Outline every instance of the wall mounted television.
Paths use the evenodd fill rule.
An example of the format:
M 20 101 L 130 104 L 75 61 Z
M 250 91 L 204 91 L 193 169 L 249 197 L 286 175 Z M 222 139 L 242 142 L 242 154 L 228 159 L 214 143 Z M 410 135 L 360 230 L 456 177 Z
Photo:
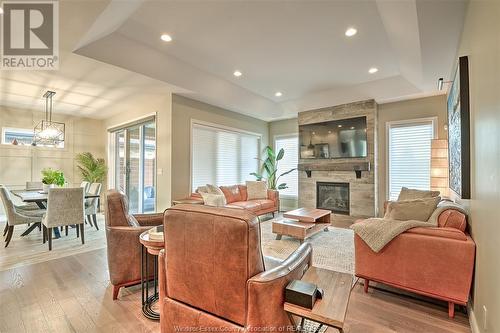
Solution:
M 358 158 L 367 156 L 367 124 L 366 117 L 358 117 L 324 122 L 304 125 L 299 126 L 300 159 L 325 159 L 348 158 Z

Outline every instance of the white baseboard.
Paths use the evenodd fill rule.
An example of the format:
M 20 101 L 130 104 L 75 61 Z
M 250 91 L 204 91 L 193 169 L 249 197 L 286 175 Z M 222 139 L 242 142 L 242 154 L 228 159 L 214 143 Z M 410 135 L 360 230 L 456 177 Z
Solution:
M 478 326 L 475 314 L 471 306 L 470 305 L 470 301 L 468 305 L 467 304 L 467 309 L 469 316 L 469 321 L 471 328 L 472 333 L 481 333 L 481 330 L 479 330 L 479 326 Z

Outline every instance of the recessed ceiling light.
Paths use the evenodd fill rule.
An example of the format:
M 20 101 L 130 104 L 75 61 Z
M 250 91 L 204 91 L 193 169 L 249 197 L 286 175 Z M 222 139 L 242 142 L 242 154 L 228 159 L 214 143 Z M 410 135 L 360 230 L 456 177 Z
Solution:
M 355 35 L 356 35 L 357 31 L 358 30 L 352 27 L 348 28 L 345 32 L 345 34 L 347 37 L 351 37 Z
M 162 41 L 168 42 L 172 41 L 172 37 L 170 35 L 166 34 L 162 34 L 160 38 L 161 38 Z
M 338 128 L 342 128 L 342 125 L 340 124 L 339 123 Z
M 281 97 L 282 96 L 282 92 L 279 92 L 279 91 L 275 93 L 276 98 L 277 97 Z
M 353 130 L 356 128 L 353 126 L 351 126 L 350 129 Z
M 1 8 L 0 6 L 0 15 L 4 13 L 2 6 Z
M 373 67 L 371 68 L 370 68 L 368 72 L 371 74 L 373 74 L 377 72 L 378 72 L 378 68 L 374 67 Z
M 239 77 L 242 76 L 242 72 L 238 70 L 235 70 L 233 73 L 233 74 L 235 77 Z

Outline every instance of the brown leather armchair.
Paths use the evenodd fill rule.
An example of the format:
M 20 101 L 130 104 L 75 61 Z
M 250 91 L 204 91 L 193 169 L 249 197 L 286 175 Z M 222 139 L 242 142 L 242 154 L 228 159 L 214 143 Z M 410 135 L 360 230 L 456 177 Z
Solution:
M 130 215 L 128 212 L 128 200 L 124 194 L 115 190 L 109 190 L 106 194 L 106 205 L 105 214 L 108 264 L 110 279 L 113 286 L 113 300 L 117 299 L 120 288 L 134 285 L 140 282 L 141 274 L 141 245 L 139 241 L 139 237 L 141 233 L 155 226 L 163 224 L 163 213 L 155 214 L 140 214 Z M 148 267 L 153 267 L 152 262 Z
M 161 331 L 165 333 L 186 329 L 199 331 L 207 329 L 214 331 L 264 329 L 286 330 L 291 324 L 283 308 L 285 287 L 292 279 L 300 279 L 312 262 L 312 246 L 308 243 L 304 243 L 285 261 L 277 263 L 274 268 L 267 270 L 261 250 L 259 221 L 254 214 L 246 210 L 231 208 L 220 208 L 198 205 L 178 205 L 165 211 L 164 220 L 166 247 L 160 254 L 159 260 Z

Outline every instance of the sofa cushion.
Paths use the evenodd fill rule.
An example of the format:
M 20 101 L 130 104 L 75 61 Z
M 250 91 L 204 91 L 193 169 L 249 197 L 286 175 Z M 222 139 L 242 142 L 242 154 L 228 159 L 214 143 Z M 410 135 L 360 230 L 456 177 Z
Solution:
M 205 193 L 201 192 L 203 193 L 200 193 L 203 199 L 204 204 L 208 206 L 221 207 L 225 206 L 226 202 L 225 198 L 223 194 Z
M 267 199 L 260 199 L 258 200 L 251 200 L 251 202 L 256 203 L 259 205 L 261 210 L 273 208 L 275 205 L 274 206 L 274 201 Z
M 402 187 L 401 191 L 398 198 L 398 201 L 411 200 L 430 198 L 437 197 L 440 195 L 440 191 L 427 191 L 423 190 L 411 189 L 404 187 Z
M 241 208 L 252 211 L 253 212 L 257 211 L 261 209 L 261 207 L 257 202 L 251 201 L 238 201 L 234 202 L 231 202 L 233 203 L 227 205 L 226 207 L 233 208 Z
M 246 181 L 246 185 L 248 196 L 247 195 L 247 200 L 263 199 L 267 199 L 267 182 L 263 181 Z
M 388 205 L 386 213 L 384 217 L 385 219 L 406 221 L 411 220 L 423 221 L 427 221 L 436 208 L 440 200 L 440 197 L 436 197 L 434 198 L 424 199 L 410 200 L 391 202 Z
M 466 230 L 467 222 L 466 215 L 454 209 L 447 209 L 439 215 L 438 222 L 438 227 L 449 228 L 455 228 L 463 232 Z
M 240 189 L 239 185 L 234 185 L 232 186 L 221 186 L 220 188 L 224 194 L 227 204 L 240 201 L 243 201 L 244 199 L 240 190 Z

